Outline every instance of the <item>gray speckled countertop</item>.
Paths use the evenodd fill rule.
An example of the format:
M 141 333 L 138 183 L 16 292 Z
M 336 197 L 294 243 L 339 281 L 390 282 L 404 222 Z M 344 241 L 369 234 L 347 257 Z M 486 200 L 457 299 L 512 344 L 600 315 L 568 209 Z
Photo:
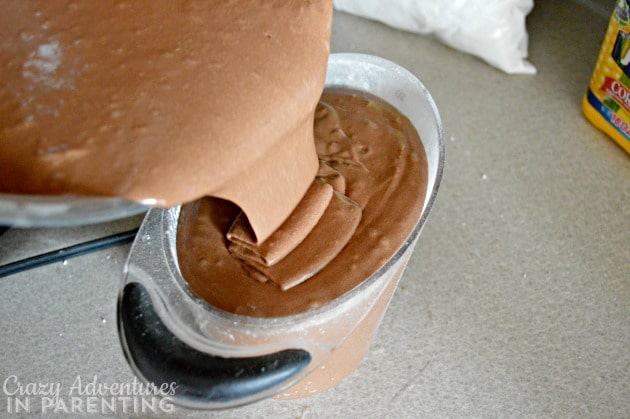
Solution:
M 608 20 L 574 1 L 540 1 L 528 19 L 531 61 L 539 68 L 537 76 L 509 76 L 429 38 L 402 32 L 352 16 L 335 14 L 332 50 L 379 54 L 413 71 L 431 91 L 443 116 L 447 145 L 446 167 L 438 200 L 367 358 L 356 372 L 334 389 L 308 399 L 293 401 L 269 400 L 241 408 L 214 413 L 177 410 L 177 416 L 313 418 L 386 417 L 630 417 L 630 156 L 582 118 L 580 107 Z M 97 374 L 99 382 L 130 382 L 133 377 L 119 346 L 115 318 L 115 303 L 128 246 L 122 246 L 0 279 L 0 379 L 15 375 L 23 382 L 60 382 L 67 388 L 78 375 L 87 380 Z M 10 230 L 0 238 L 0 264 L 139 225 L 141 216 L 117 222 L 70 229 Z M 0 416 L 8 416 L 6 396 L 1 395 Z

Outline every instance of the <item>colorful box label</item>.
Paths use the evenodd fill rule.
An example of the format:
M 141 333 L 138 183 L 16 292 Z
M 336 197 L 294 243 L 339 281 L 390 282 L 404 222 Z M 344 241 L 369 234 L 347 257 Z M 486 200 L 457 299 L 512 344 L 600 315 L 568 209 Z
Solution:
M 612 15 L 594 70 L 587 93 L 584 98 L 582 107 L 585 115 L 592 123 L 605 132 L 621 145 L 630 154 L 630 0 L 619 0 Z

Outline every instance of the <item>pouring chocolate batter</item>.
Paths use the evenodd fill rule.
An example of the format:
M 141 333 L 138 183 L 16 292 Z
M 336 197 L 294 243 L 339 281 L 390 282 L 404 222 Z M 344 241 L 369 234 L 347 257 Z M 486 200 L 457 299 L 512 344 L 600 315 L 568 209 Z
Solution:
M 1 1 L 0 7 L 0 192 L 26 194 L 73 194 L 122 197 L 152 205 L 170 206 L 210 195 L 233 201 L 245 211 L 258 241 L 264 240 L 285 220 L 306 192 L 318 168 L 313 141 L 313 112 L 323 88 L 332 18 L 331 0 L 289 1 L 276 0 L 200 1 L 143 0 L 135 1 Z
M 417 133 L 407 118 L 379 99 L 354 92 L 332 90 L 323 94 L 315 115 L 315 142 L 321 166 L 313 185 L 330 185 L 335 195 L 315 192 L 313 186 L 305 198 L 317 195 L 319 200 L 306 206 L 321 217 L 315 222 L 305 221 L 309 231 L 295 232 L 290 218 L 280 229 L 291 231 L 283 237 L 270 236 L 278 252 L 286 255 L 273 263 L 264 260 L 268 245 L 252 248 L 251 242 L 248 251 L 233 250 L 235 242 L 230 233 L 245 229 L 241 224 L 238 207 L 227 201 L 214 198 L 206 198 L 182 207 L 177 238 L 179 266 L 191 289 L 199 296 L 214 306 L 230 312 L 263 317 L 294 314 L 319 306 L 352 289 L 385 263 L 403 243 L 419 219 L 426 193 L 427 166 L 426 157 Z M 295 244 L 295 236 L 303 237 L 303 243 Z M 326 216 L 332 207 L 338 216 Z M 299 205 L 296 212 L 309 212 Z M 326 263 L 311 264 L 312 258 Z M 317 210 L 322 201 L 326 211 Z M 291 247 L 290 252 L 282 252 L 283 247 Z
M 376 98 L 336 91 L 326 92 L 316 110 L 324 84 L 332 15 L 331 0 L 296 1 L 260 0 L 174 2 L 170 0 L 56 2 L 43 0 L 5 1 L 1 1 L 0 30 L 0 192 L 23 194 L 73 194 L 122 197 L 160 207 L 193 201 L 182 208 L 177 240 L 179 267 L 194 292 L 214 306 L 235 313 L 267 318 L 298 313 L 321 305 L 349 291 L 384 264 L 404 242 L 420 216 L 426 192 L 426 159 L 416 132 L 406 118 Z M 376 310 L 368 316 L 371 332 L 379 314 Z

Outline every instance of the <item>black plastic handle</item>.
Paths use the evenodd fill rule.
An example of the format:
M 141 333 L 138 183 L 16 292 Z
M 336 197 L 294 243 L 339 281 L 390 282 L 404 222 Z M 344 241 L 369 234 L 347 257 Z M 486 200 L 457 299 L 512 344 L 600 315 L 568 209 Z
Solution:
M 247 401 L 253 401 L 252 396 L 280 384 L 301 371 L 310 363 L 311 357 L 308 352 L 300 349 L 290 349 L 262 356 L 242 358 L 226 358 L 201 352 L 187 345 L 169 331 L 156 313 L 149 294 L 140 283 L 128 283 L 124 288 L 118 304 L 118 319 L 119 333 L 126 356 L 131 365 L 135 366 L 146 380 L 158 386 L 174 382 L 177 386 L 172 399 L 182 405 L 192 405 L 210 408 L 214 406 L 223 407 L 226 403 L 238 405 L 238 400 L 247 398 Z

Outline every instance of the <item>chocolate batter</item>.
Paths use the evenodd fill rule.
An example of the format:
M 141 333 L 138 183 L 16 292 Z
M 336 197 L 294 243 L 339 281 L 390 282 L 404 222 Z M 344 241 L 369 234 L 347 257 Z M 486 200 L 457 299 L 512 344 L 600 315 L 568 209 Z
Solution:
M 177 236 L 179 265 L 192 290 L 211 304 L 226 311 L 260 317 L 284 316 L 317 307 L 352 289 L 383 265 L 401 246 L 419 219 L 426 193 L 427 161 L 417 134 L 407 119 L 377 98 L 337 91 L 326 91 L 316 109 L 324 84 L 332 16 L 332 0 L 258 0 L 204 1 L 144 0 L 98 1 L 0 0 L 0 193 L 117 196 L 157 206 L 169 206 L 213 195 L 183 206 Z M 357 365 L 397 283 L 394 279 L 363 322 L 326 363 L 283 397 L 296 397 L 330 386 Z
M 94 1 L 0 0 L 0 193 L 37 194 L 73 194 L 123 197 L 151 205 L 168 206 L 192 201 L 207 194 L 234 201 L 246 212 L 259 241 L 263 240 L 287 218 L 311 183 L 318 167 L 313 142 L 313 114 L 324 84 L 332 16 L 332 0 L 288 1 L 284 0 L 192 1 L 152 0 Z
M 331 256 L 325 253 L 317 256 L 331 261 L 311 274 L 307 280 L 292 287 L 281 287 L 282 278 L 266 281 L 251 271 L 251 262 L 230 253 L 227 234 L 241 211 L 235 204 L 216 198 L 205 198 L 182 207 L 177 236 L 177 251 L 181 272 L 195 293 L 212 305 L 229 312 L 261 317 L 273 317 L 298 313 L 321 305 L 352 289 L 383 265 L 404 242 L 419 219 L 425 198 L 427 182 L 427 166 L 426 157 L 417 133 L 407 118 L 379 99 L 361 93 L 336 90 L 324 92 L 315 114 L 315 144 L 322 167 L 316 181 L 330 181 L 336 191 L 361 209 L 360 220 L 340 252 Z M 283 266 L 284 272 L 302 269 L 302 262 L 311 259 L 313 246 L 298 247 L 272 266 Z M 316 224 L 304 240 L 328 244 L 340 239 L 335 232 L 325 229 L 315 237 L 310 236 L 318 231 Z M 330 245 L 317 247 L 323 249 L 338 247 Z

